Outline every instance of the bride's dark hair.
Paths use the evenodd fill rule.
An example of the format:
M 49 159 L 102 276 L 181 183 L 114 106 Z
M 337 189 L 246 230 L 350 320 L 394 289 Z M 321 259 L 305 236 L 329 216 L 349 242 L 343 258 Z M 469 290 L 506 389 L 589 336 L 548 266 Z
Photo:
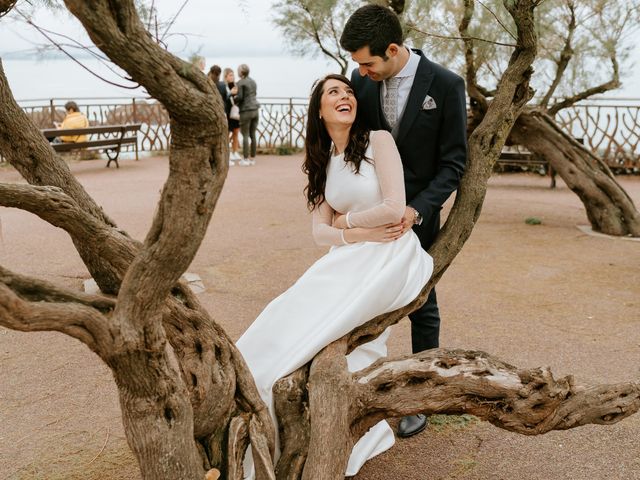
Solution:
M 344 83 L 353 89 L 353 85 L 347 77 L 337 74 L 329 74 L 315 83 L 309 102 L 305 146 L 305 157 L 302 169 L 308 178 L 308 183 L 304 190 L 309 210 L 312 210 L 324 201 L 324 195 L 326 183 L 326 172 L 331 153 L 331 139 L 323 121 L 320 117 L 321 98 L 324 91 L 324 86 L 327 81 L 333 79 Z M 344 152 L 344 161 L 352 164 L 356 173 L 358 174 L 362 160 L 371 161 L 364 156 L 369 143 L 369 130 L 364 127 L 358 108 L 356 116 L 350 129 L 349 140 Z

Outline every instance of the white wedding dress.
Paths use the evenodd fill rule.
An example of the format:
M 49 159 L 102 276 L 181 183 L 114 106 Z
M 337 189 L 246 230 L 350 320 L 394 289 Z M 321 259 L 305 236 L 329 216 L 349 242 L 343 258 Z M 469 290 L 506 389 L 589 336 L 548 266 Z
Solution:
M 372 227 L 398 222 L 405 208 L 403 172 L 400 158 L 392 138 L 388 132 L 372 132 L 367 155 L 373 162 L 362 161 L 359 173 L 355 173 L 352 165 L 345 162 L 342 154 L 331 157 L 328 167 L 324 202 L 313 211 L 314 237 L 317 243 L 333 245 L 329 252 L 313 264 L 294 285 L 270 303 L 238 341 L 237 345 L 253 374 L 261 396 L 273 414 L 272 388 L 275 382 L 310 361 L 322 348 L 378 315 L 407 305 L 418 295 L 432 273 L 432 259 L 421 247 L 413 230 L 393 242 L 383 243 L 368 242 L 344 244 L 343 231 L 331 226 L 334 212 L 348 212 L 349 226 Z M 386 421 L 381 421 L 359 440 L 352 451 L 345 475 L 355 475 L 364 462 L 394 445 L 394 434 Z M 349 371 L 358 371 L 385 355 L 388 330 L 375 340 L 359 347 L 347 356 Z M 254 478 L 249 448 L 245 461 L 245 478 Z

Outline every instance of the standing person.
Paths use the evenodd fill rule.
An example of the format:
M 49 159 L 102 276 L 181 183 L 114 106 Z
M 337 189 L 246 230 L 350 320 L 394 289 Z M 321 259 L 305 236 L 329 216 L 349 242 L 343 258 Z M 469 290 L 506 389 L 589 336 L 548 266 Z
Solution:
M 208 72 L 207 76 L 211 83 L 216 86 L 222 98 L 225 109 L 225 115 L 227 118 L 227 122 L 230 131 L 229 120 L 229 112 L 230 108 L 228 108 L 230 93 L 224 81 L 220 81 L 220 76 L 222 72 L 221 67 L 217 65 L 213 65 Z M 233 166 L 236 159 L 233 151 L 230 151 L 229 158 L 229 165 Z
M 233 69 L 229 68 L 225 68 L 223 72 L 223 76 L 226 87 L 227 96 L 226 97 L 227 100 L 225 106 L 228 122 L 230 149 L 230 166 L 235 165 L 235 161 L 239 161 L 242 158 L 239 153 L 239 134 L 240 130 L 239 115 L 237 117 L 232 111 L 232 107 L 236 104 L 231 92 L 238 92 L 235 88 L 235 79 Z
M 227 100 L 228 95 L 226 86 L 224 82 L 220 80 L 220 75 L 222 71 L 220 66 L 214 64 L 210 69 L 207 75 L 208 78 L 217 88 L 225 105 Z
M 248 166 L 255 165 L 255 161 L 257 147 L 256 140 L 256 132 L 259 119 L 259 104 L 257 100 L 257 86 L 255 81 L 249 77 L 250 69 L 246 64 L 241 64 L 238 68 L 238 74 L 240 78 L 236 86 L 236 92 L 234 95 L 234 100 L 239 107 L 240 113 L 240 127 L 243 139 L 243 158 L 238 164 L 242 166 Z
M 440 228 L 440 211 L 444 203 L 457 188 L 464 170 L 467 156 L 466 127 L 467 120 L 464 79 L 426 58 L 422 51 L 403 46 L 403 32 L 398 17 L 388 8 L 376 5 L 367 5 L 356 10 L 348 20 L 340 40 L 342 48 L 351 53 L 352 59 L 360 66 L 351 74 L 360 110 L 370 129 L 385 129 L 392 133 L 403 163 L 407 206 L 403 221 L 406 226 L 412 225 L 425 251 L 432 245 Z M 440 317 L 434 288 L 423 307 L 409 315 L 411 321 L 412 351 L 416 353 L 439 346 Z M 428 422 L 424 415 L 403 417 L 398 426 L 398 436 L 407 437 L 422 431 Z M 358 221 L 352 218 L 348 225 L 358 227 Z
M 204 73 L 206 65 L 204 57 L 199 55 L 193 55 L 190 60 L 191 64 L 196 68 Z
M 259 392 L 275 422 L 272 389 L 275 382 L 308 362 L 324 347 L 376 316 L 405 306 L 415 298 L 429 279 L 433 268 L 432 260 L 413 231 L 399 223 L 405 211 L 405 197 L 402 162 L 392 137 L 387 131 L 369 131 L 362 123 L 350 81 L 345 76 L 332 74 L 317 83 L 310 98 L 306 133 L 304 169 L 308 180 L 305 190 L 308 206 L 312 213 L 312 233 L 317 244 L 333 246 L 328 253 L 315 262 L 289 289 L 271 302 L 236 343 L 252 373 Z M 395 441 L 393 432 L 385 420 L 370 429 L 353 447 L 345 474 L 354 476 L 367 460 L 391 447 Z M 349 371 L 361 370 L 385 355 L 388 330 L 374 340 L 357 348 L 346 357 Z M 332 223 L 335 216 L 340 224 L 348 218 L 359 227 L 337 227 Z M 245 460 L 245 476 L 253 479 L 249 450 Z M 276 441 L 276 461 L 279 454 Z

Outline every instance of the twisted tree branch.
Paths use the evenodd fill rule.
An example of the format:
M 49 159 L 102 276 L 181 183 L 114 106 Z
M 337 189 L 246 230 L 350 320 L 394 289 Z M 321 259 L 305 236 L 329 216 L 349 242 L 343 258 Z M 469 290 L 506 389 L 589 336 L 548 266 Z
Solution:
M 569 9 L 570 15 L 564 46 L 559 57 L 556 61 L 556 72 L 555 77 L 547 92 L 540 103 L 541 108 L 546 108 L 550 100 L 554 94 L 561 81 L 565 71 L 570 61 L 573 57 L 574 52 L 572 46 L 572 41 L 577 25 L 576 21 L 575 8 L 573 1 L 568 1 L 567 6 Z
M 4 283 L 0 283 L 0 325 L 12 329 L 26 332 L 39 331 L 59 331 L 79 340 L 84 343 L 92 350 L 103 357 L 112 345 L 112 339 L 107 318 L 94 308 L 82 304 L 69 302 L 57 303 L 24 300 L 14 290 Z M 55 297 L 58 292 L 54 291 L 50 292 L 50 297 Z M 19 285 L 23 291 L 25 285 Z M 42 287 L 44 282 L 40 282 L 39 286 Z
M 472 414 L 500 428 L 526 435 L 538 435 L 554 430 L 563 430 L 589 424 L 610 424 L 618 422 L 640 410 L 640 382 L 587 387 L 575 385 L 571 375 L 555 381 L 548 367 L 526 370 L 522 370 L 498 360 L 483 352 L 434 349 L 428 351 L 381 361 L 353 375 L 353 381 L 357 386 L 359 403 L 365 405 L 359 418 L 354 421 L 354 430 L 358 435 L 385 417 L 425 413 L 429 415 L 441 413 L 454 414 Z
M 102 285 L 107 285 L 106 291 L 115 293 L 140 244 L 127 236 L 124 232 L 112 227 L 85 210 L 72 198 L 60 188 L 51 186 L 36 186 L 20 184 L 0 184 L 0 206 L 18 208 L 33 213 L 49 223 L 66 231 L 70 236 L 94 278 L 100 278 Z
M 17 2 L 17 0 L 0 0 L 0 18 L 4 17 L 4 16 L 10 12 Z
M 467 91 L 471 101 L 471 106 L 474 118 L 482 118 L 488 107 L 486 95 L 487 91 L 479 87 L 477 80 L 477 69 L 475 63 L 475 58 L 473 45 L 473 41 L 468 35 L 468 29 L 474 14 L 474 0 L 464 0 L 464 12 L 459 25 L 459 31 L 464 40 L 464 51 L 466 71 L 465 79 L 466 81 Z
M 68 195 L 76 201 L 81 208 L 99 220 L 111 226 L 116 226 L 113 222 L 87 193 L 77 179 L 72 175 L 68 166 L 53 150 L 38 128 L 20 107 L 15 100 L 12 94 L 0 60 L 0 122 L 0 150 L 6 159 L 31 185 L 45 185 L 59 187 Z M 28 155 L 23 154 L 28 151 Z
M 411 24 L 407 26 L 410 29 L 426 36 L 448 40 L 473 40 L 487 43 L 492 44 L 497 46 L 501 46 L 514 48 L 518 45 L 507 43 L 494 41 L 473 36 L 457 36 L 443 35 L 432 32 L 428 32 L 417 28 L 416 26 Z
M 619 74 L 619 65 L 615 54 L 614 52 L 610 58 L 612 65 L 612 77 L 609 81 L 583 91 L 554 104 L 548 110 L 549 115 L 553 116 L 562 109 L 568 108 L 580 101 L 595 95 L 619 88 L 621 85 Z
M 321 37 L 319 29 L 316 23 L 315 18 L 310 9 L 308 4 L 300 0 L 296 3 L 302 11 L 304 11 L 308 18 L 307 18 L 312 28 L 312 31 L 306 31 L 314 40 L 322 52 L 323 53 L 336 61 L 340 66 L 343 72 L 345 71 L 348 64 L 343 57 L 335 54 L 325 47 Z M 329 19 L 330 22 L 333 30 L 333 20 Z M 337 42 L 338 46 L 339 42 Z
M 0 266 L 0 282 L 6 286 L 23 299 L 32 302 L 46 302 L 75 303 L 93 308 L 104 314 L 109 314 L 115 308 L 115 299 L 101 295 L 93 295 L 64 288 L 43 280 L 30 277 L 12 272 L 4 267 Z
M 145 86 L 152 96 L 160 100 L 169 112 L 171 119 L 172 142 L 170 154 L 170 174 L 164 188 L 154 221 L 147 235 L 143 249 L 132 263 L 122 283 L 120 296 L 132 301 L 120 302 L 117 309 L 125 309 L 122 314 L 149 332 L 160 327 L 157 314 L 171 289 L 193 259 L 206 230 L 227 173 L 227 144 L 223 141 L 224 109 L 221 101 L 204 75 L 157 45 L 147 33 L 138 15 L 133 0 L 97 0 L 90 2 L 66 0 L 67 7 L 83 23 L 91 38 L 114 62 L 131 74 L 132 78 Z M 148 337 L 160 347 L 163 334 L 158 331 Z
M 290 375 L 277 381 L 273 387 L 275 410 L 279 422 L 281 455 L 276 467 L 276 478 L 281 479 L 297 479 L 301 476 L 308 454 L 310 431 L 309 404 L 307 387 L 309 368 L 306 366 L 297 370 Z

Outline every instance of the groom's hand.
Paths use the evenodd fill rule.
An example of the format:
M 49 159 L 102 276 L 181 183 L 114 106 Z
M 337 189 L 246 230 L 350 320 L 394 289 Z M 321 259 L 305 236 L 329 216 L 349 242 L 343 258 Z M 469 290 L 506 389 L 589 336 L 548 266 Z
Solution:
M 404 214 L 402 218 L 401 223 L 403 227 L 403 234 L 411 230 L 414 225 L 416 210 L 410 206 L 406 206 Z

